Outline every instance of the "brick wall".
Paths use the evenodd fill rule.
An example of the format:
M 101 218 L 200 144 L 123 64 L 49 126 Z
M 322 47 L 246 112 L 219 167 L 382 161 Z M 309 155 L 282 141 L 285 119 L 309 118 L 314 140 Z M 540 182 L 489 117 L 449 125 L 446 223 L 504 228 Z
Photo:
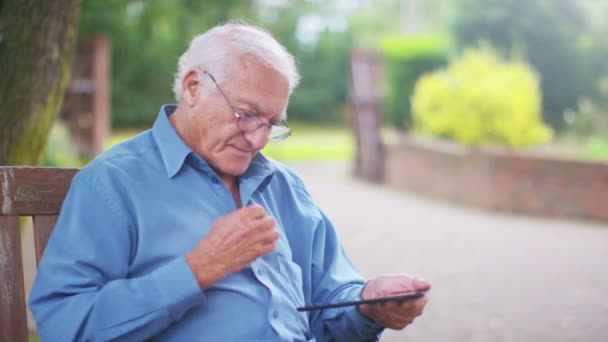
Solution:
M 384 143 L 385 157 L 385 182 L 389 185 L 437 198 L 486 209 L 555 217 L 578 218 L 608 221 L 608 163 L 553 158 L 537 155 L 492 148 L 469 150 L 459 145 L 446 142 L 414 139 L 403 136 L 398 142 Z

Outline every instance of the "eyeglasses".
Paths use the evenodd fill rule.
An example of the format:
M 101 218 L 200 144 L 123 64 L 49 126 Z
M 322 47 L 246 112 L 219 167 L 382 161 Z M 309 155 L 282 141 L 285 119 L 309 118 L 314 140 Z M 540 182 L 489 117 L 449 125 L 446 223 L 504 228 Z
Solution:
M 269 128 L 269 132 L 268 136 L 270 140 L 278 142 L 287 139 L 292 133 L 292 129 L 288 127 L 286 120 L 282 120 L 276 124 L 272 124 L 264 121 L 256 115 L 240 113 L 227 97 L 212 74 L 204 70 L 202 72 L 209 76 L 231 108 L 232 109 L 237 120 L 237 127 L 244 133 L 254 132 L 263 126 Z

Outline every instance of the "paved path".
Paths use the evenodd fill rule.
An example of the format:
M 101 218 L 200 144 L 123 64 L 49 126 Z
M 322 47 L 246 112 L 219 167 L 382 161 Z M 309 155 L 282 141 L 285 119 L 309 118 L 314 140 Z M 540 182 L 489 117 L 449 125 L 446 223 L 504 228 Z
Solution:
M 365 276 L 401 272 L 422 275 L 433 284 L 425 314 L 403 332 L 387 332 L 381 341 L 476 342 L 518 341 L 525 342 L 608 341 L 608 225 L 541 219 L 488 213 L 428 200 L 353 179 L 345 163 L 294 164 L 316 200 L 336 225 L 347 252 Z

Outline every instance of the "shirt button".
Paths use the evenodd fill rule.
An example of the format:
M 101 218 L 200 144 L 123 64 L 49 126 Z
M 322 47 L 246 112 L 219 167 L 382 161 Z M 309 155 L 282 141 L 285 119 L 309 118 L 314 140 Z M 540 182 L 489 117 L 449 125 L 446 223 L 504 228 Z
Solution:
M 278 311 L 274 310 L 272 314 L 273 318 L 276 318 L 274 319 L 278 318 L 279 314 Z
M 257 271 L 258 275 L 263 276 L 264 273 L 262 268 L 260 266 Z
M 218 179 L 214 177 L 213 179 L 212 177 L 212 181 L 214 184 L 218 184 L 219 182 L 219 180 Z

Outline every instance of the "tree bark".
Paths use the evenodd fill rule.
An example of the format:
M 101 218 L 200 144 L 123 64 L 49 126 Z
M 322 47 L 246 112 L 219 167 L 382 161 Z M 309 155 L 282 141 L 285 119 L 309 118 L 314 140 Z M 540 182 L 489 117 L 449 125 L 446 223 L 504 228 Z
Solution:
M 36 165 L 40 162 L 51 127 L 61 107 L 65 89 L 69 81 L 71 65 L 76 41 L 78 20 L 80 8 L 80 0 L 0 0 L 0 165 Z

